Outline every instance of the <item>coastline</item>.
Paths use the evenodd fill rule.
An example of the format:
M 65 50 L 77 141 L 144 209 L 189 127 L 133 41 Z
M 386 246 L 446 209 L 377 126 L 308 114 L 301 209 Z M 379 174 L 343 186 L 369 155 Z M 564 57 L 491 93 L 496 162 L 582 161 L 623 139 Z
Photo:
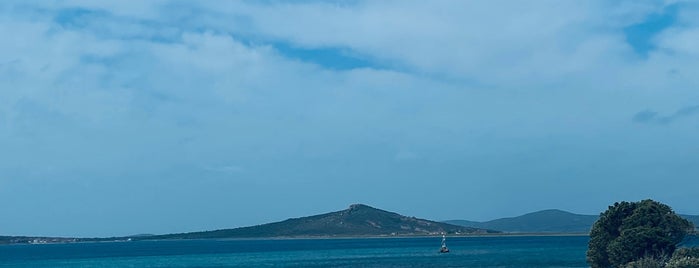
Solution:
M 185 240 L 295 240 L 346 239 L 388 239 L 395 238 L 399 239 L 406 238 L 422 238 L 441 237 L 441 234 L 434 234 L 432 235 L 374 235 L 334 236 L 287 236 L 265 237 L 244 237 L 222 238 L 181 239 L 135 239 L 132 241 L 162 241 Z M 557 236 L 566 237 L 589 236 L 589 233 L 496 233 L 492 234 L 458 234 L 447 235 L 447 237 L 457 237 L 461 238 L 476 237 L 559 237 Z
M 435 234 L 431 235 L 368 235 L 364 236 L 360 235 L 348 236 L 292 236 L 270 237 L 258 237 L 206 238 L 184 239 L 142 239 L 130 237 L 108 238 L 70 238 L 60 241 L 48 241 L 41 243 L 28 243 L 24 242 L 10 243 L 0 243 L 0 246 L 7 245 L 37 245 L 60 244 L 85 243 L 123 243 L 147 241 L 169 241 L 222 240 L 227 241 L 234 240 L 243 241 L 266 240 L 321 240 L 326 239 L 330 240 L 335 239 L 398 239 L 425 238 L 440 237 L 442 234 Z M 447 235 L 447 237 L 456 237 L 460 238 L 479 237 L 570 237 L 589 236 L 589 233 L 494 233 L 490 234 L 457 234 Z M 43 237 L 39 239 L 53 239 L 49 237 Z

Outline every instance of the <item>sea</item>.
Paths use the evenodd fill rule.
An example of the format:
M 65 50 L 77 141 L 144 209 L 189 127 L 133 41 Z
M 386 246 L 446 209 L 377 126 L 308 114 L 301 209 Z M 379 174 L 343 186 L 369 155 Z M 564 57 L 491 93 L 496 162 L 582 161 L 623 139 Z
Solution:
M 407 238 L 291 239 L 220 240 L 175 240 L 49 244 L 26 244 L 0 245 L 0 267 L 588 267 L 585 258 L 589 236 L 493 236 L 471 237 L 447 237 L 447 243 L 450 253 L 438 253 L 441 242 L 440 236 Z

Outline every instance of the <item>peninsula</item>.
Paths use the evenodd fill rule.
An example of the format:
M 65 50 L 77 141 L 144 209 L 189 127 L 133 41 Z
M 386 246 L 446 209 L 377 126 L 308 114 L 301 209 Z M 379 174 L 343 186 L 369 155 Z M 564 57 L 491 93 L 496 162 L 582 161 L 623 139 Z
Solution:
M 461 226 L 445 223 L 410 217 L 360 204 L 355 204 L 344 210 L 306 217 L 288 219 L 280 222 L 271 223 L 248 227 L 210 231 L 173 234 L 140 237 L 139 240 L 166 239 L 197 239 L 220 238 L 249 238 L 310 237 L 351 237 L 374 236 L 415 236 L 444 234 L 477 234 L 500 233 L 496 231 L 479 228 Z

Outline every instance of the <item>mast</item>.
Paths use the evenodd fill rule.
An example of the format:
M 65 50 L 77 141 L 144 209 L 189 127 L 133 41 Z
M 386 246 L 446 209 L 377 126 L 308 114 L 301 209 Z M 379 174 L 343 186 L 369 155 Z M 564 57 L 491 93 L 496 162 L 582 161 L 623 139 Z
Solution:
M 449 250 L 446 245 L 446 236 L 444 232 L 442 236 L 442 241 L 441 246 L 439 252 L 441 253 L 445 253 L 449 252 Z

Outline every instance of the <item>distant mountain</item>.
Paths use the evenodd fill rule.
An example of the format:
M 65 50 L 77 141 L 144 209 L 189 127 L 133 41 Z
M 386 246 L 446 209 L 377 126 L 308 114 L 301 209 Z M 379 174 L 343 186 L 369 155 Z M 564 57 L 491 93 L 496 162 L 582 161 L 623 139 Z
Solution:
M 504 218 L 483 222 L 456 220 L 444 221 L 448 223 L 463 226 L 496 230 L 505 232 L 518 233 L 588 233 L 594 222 L 598 219 L 598 215 L 585 215 L 577 214 L 555 209 L 550 209 L 526 214 L 516 217 Z
M 248 227 L 199 232 L 150 236 L 134 239 L 195 239 L 218 238 L 247 238 L 280 237 L 325 237 L 358 236 L 376 236 L 425 235 L 445 233 L 452 234 L 481 234 L 498 232 L 477 228 L 460 226 L 410 217 L 360 204 L 355 204 L 344 210 L 335 212 L 306 217 L 289 219 L 284 221 Z
M 513 233 L 589 233 L 593 224 L 600 217 L 597 215 L 587 215 L 577 214 L 555 209 L 549 209 L 526 214 L 516 217 L 504 218 L 483 222 L 463 220 L 455 220 L 443 221 L 446 223 L 468 227 L 487 229 Z M 695 226 L 699 228 L 699 216 L 685 215 L 680 216 L 694 223 Z
M 307 217 L 289 219 L 284 221 L 248 227 L 199 232 L 159 235 L 146 234 L 123 237 L 88 238 L 46 237 L 16 236 L 0 236 L 0 244 L 32 243 L 36 244 L 102 241 L 121 241 L 167 239 L 247 238 L 304 237 L 397 236 L 444 234 L 490 234 L 503 232 L 514 233 L 588 233 L 594 222 L 598 219 L 598 215 L 582 215 L 554 209 L 535 212 L 516 217 L 498 219 L 484 222 L 461 220 L 454 220 L 439 222 L 405 216 L 360 204 L 355 204 L 344 210 Z M 679 215 L 691 221 L 699 229 L 699 215 Z
M 680 214 L 680 216 L 688 220 L 693 223 L 696 229 L 699 230 L 699 215 L 686 215 Z

